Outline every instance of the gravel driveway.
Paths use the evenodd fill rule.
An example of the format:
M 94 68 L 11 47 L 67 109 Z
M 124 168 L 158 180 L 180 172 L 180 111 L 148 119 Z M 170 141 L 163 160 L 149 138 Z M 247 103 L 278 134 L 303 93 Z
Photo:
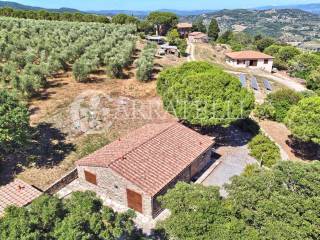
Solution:
M 243 172 L 246 166 L 252 164 L 257 163 L 257 161 L 249 155 L 249 152 L 246 146 L 240 147 L 232 147 L 227 151 L 225 153 L 218 161 L 222 161 L 202 183 L 203 185 L 208 186 L 217 186 L 221 187 L 220 193 L 223 197 L 227 196 L 227 192 L 224 190 L 223 185 L 227 183 L 230 183 L 230 179 L 234 176 L 239 175 Z

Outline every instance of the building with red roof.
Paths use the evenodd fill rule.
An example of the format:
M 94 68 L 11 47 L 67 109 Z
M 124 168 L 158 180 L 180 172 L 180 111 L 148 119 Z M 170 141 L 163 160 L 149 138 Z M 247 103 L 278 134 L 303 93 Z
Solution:
M 207 34 L 200 32 L 191 32 L 188 37 L 188 40 L 193 43 L 208 43 L 209 39 Z
M 10 206 L 14 206 L 21 207 L 25 206 L 29 204 L 35 199 L 39 197 L 42 193 L 42 192 L 30 185 L 26 183 L 19 179 L 15 179 L 15 180 L 8 184 L 0 187 L 0 215 L 1 217 L 4 213 L 6 208 Z
M 226 62 L 230 65 L 234 67 L 241 68 L 245 68 L 260 69 L 268 72 L 272 72 L 273 65 L 273 61 L 274 57 L 271 56 L 257 51 L 240 51 L 236 52 L 226 53 Z
M 157 197 L 165 193 L 179 181 L 189 182 L 202 170 L 211 163 L 212 146 L 214 142 L 212 138 L 207 136 L 202 135 L 179 123 L 175 122 L 170 123 L 156 124 L 149 124 L 106 146 L 77 162 L 77 166 L 80 184 L 87 186 L 90 190 L 94 190 L 97 194 L 116 203 L 141 213 L 146 216 L 153 218 L 159 214 L 161 210 L 157 201 Z

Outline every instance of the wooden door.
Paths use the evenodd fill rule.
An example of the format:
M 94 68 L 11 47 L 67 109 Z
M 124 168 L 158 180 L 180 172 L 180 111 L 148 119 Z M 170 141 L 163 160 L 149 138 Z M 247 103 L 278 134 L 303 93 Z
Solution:
M 86 181 L 92 184 L 97 185 L 97 182 L 96 175 L 92 173 L 85 170 L 84 172 L 85 178 Z
M 127 189 L 127 197 L 128 207 L 135 210 L 136 211 L 142 213 L 142 195 L 131 190 Z

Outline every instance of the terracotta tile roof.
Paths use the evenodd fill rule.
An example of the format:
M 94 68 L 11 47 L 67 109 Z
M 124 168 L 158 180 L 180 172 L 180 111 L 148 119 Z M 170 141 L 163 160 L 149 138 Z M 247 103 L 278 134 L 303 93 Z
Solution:
M 42 193 L 38 190 L 30 185 L 18 179 L 15 179 L 14 181 L 6 185 L 0 187 L 0 216 L 4 214 L 4 209 L 10 205 L 14 205 L 20 207 L 24 206 L 30 203 L 35 199 L 39 197 Z
M 208 37 L 208 35 L 204 33 L 200 32 L 193 32 L 188 35 L 196 38 L 199 38 Z
M 77 162 L 79 166 L 96 166 L 109 167 L 122 176 L 138 186 L 144 191 L 152 196 L 156 194 L 176 177 L 198 157 L 203 153 L 213 144 L 213 140 L 209 137 L 201 135 L 179 123 L 156 124 L 147 125 L 135 131 L 120 141 L 116 141 L 110 144 L 88 157 Z
M 238 51 L 240 52 L 236 52 L 226 53 L 226 56 L 232 59 L 237 59 L 241 60 L 246 59 L 271 59 L 275 58 L 271 56 L 260 52 L 254 51 Z
M 177 28 L 192 28 L 192 24 L 190 23 L 178 23 L 177 26 Z

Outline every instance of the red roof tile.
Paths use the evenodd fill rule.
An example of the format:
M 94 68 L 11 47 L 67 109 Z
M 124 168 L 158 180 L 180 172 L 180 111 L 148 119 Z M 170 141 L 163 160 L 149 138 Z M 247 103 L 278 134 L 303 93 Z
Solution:
M 190 23 L 178 23 L 177 26 L 177 28 L 192 28 L 193 25 Z
M 236 52 L 226 53 L 226 56 L 232 59 L 236 59 L 240 60 L 247 59 L 271 59 L 275 58 L 271 56 L 260 52 L 254 51 L 238 51 L 240 52 Z
M 35 199 L 39 197 L 42 193 L 38 190 L 30 185 L 18 179 L 15 179 L 14 181 L 6 185 L 0 187 L 0 216 L 4 214 L 4 212 L 5 208 L 11 205 L 14 205 L 20 207 L 24 206 L 30 203 Z
M 89 156 L 77 162 L 78 165 L 83 166 L 109 167 L 116 172 L 138 186 L 144 191 L 152 196 L 156 194 L 176 177 L 200 155 L 208 149 L 214 143 L 210 137 L 204 136 L 188 128 L 181 124 L 176 123 L 156 124 L 147 125 L 133 132 L 129 135 L 119 141 L 116 141 L 108 145 Z

